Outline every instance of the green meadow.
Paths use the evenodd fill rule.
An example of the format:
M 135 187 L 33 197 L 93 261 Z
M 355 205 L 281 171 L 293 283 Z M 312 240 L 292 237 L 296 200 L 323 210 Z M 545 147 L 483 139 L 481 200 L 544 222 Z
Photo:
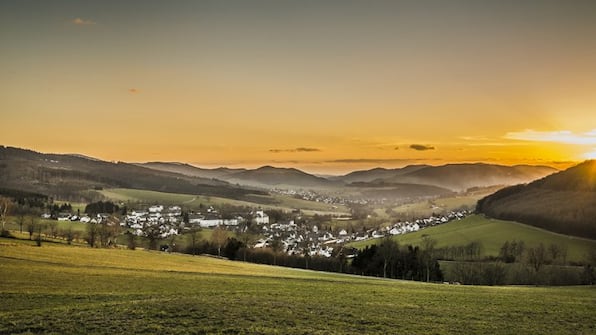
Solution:
M 82 233 L 86 231 L 87 225 L 78 221 L 60 221 L 49 219 L 42 219 L 35 217 L 34 221 L 36 225 L 41 225 L 43 228 L 43 233 L 47 234 L 50 226 L 54 226 L 58 231 L 63 231 L 71 229 L 75 232 Z M 6 221 L 6 229 L 11 230 L 11 234 L 15 234 L 20 232 L 21 228 L 19 224 L 19 218 L 14 216 L 9 216 Z M 22 229 L 23 233 L 28 235 L 27 228 L 31 221 L 31 217 L 27 215 L 24 219 Z
M 596 334 L 596 290 L 592 287 L 480 287 L 419 283 L 299 270 L 229 261 L 209 257 L 114 249 L 95 249 L 46 243 L 39 247 L 28 241 L 0 239 L 0 319 L 0 334 L 302 334 Z
M 473 209 L 478 201 L 482 196 L 480 195 L 457 195 L 459 196 L 444 197 L 433 200 L 426 200 L 405 204 L 392 208 L 393 211 L 398 213 L 415 217 L 428 217 L 436 213 L 442 213 L 461 208 Z
M 417 232 L 394 236 L 394 239 L 403 245 L 421 245 L 423 236 L 429 236 L 437 241 L 437 248 L 453 246 L 463 246 L 471 242 L 477 241 L 482 243 L 482 256 L 498 256 L 501 247 L 505 241 L 524 241 L 527 246 L 534 246 L 540 243 L 548 244 L 557 244 L 567 248 L 567 261 L 583 261 L 590 250 L 596 249 L 596 241 L 582 238 L 559 234 L 515 222 L 492 219 L 479 215 L 471 215 L 461 220 L 423 229 Z M 380 242 L 379 239 L 356 242 L 349 245 L 358 248 L 363 248 L 368 245 Z
M 286 210 L 299 209 L 308 214 L 340 214 L 349 212 L 345 206 L 335 206 L 328 204 L 317 202 L 304 200 L 282 195 L 272 195 L 268 196 L 256 195 L 249 195 L 247 201 L 208 196 L 181 194 L 143 190 L 119 188 L 100 190 L 99 192 L 105 197 L 116 201 L 130 202 L 153 203 L 172 205 L 179 205 L 191 208 L 198 208 L 200 204 L 208 206 L 232 205 L 237 206 L 260 207 L 264 209 L 277 209 Z

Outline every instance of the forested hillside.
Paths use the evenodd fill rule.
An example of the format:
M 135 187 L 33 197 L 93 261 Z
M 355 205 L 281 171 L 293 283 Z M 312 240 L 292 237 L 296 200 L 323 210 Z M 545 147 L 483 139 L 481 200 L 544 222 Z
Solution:
M 539 227 L 556 232 L 595 239 L 596 235 L 596 161 L 587 161 L 569 169 L 533 182 L 527 185 L 519 185 L 506 188 L 480 200 L 477 206 L 478 211 L 495 218 L 517 221 Z
M 240 199 L 249 194 L 264 194 L 264 192 L 234 186 L 224 181 L 183 175 L 171 172 L 159 171 L 131 164 L 120 162 L 110 162 L 74 155 L 45 154 L 23 149 L 0 146 L 0 187 L 7 189 L 21 190 L 43 194 L 58 199 L 74 201 L 85 201 L 94 200 L 94 193 L 90 190 L 116 187 L 149 190 L 166 192 L 217 196 Z

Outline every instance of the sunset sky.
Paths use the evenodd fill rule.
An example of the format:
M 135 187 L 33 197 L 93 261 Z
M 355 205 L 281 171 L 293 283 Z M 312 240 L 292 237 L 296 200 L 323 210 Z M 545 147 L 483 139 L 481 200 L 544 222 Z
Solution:
M 561 167 L 580 160 L 596 157 L 596 1 L 194 1 L 0 1 L 0 144 L 54 153 L 78 153 L 103 159 L 133 162 L 154 161 L 179 161 L 201 166 L 257 167 L 261 165 L 290 166 L 317 173 L 339 173 L 378 166 L 397 167 L 415 163 L 485 162 L 507 164 L 547 164 Z

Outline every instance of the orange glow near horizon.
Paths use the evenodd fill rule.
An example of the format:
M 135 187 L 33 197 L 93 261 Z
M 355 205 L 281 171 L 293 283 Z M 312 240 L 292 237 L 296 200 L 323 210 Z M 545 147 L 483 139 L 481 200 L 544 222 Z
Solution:
M 290 2 L 256 2 L 236 4 L 214 2 L 156 3 L 135 6 L 128 3 L 86 4 L 58 1 L 37 4 L 34 11 L 25 3 L 0 3 L 0 38 L 3 42 L 0 58 L 0 144 L 53 153 L 78 153 L 106 160 L 134 162 L 177 161 L 204 167 L 256 167 L 264 165 L 299 168 L 314 173 L 340 173 L 376 167 L 400 167 L 411 164 L 442 164 L 464 162 L 484 162 L 508 165 L 537 164 L 563 168 L 585 159 L 595 158 L 596 136 L 596 39 L 596 3 L 516 4 L 461 2 L 450 4 L 439 2 L 430 7 L 418 2 L 390 2 L 373 5 L 340 1 L 296 5 Z
M 591 152 L 589 152 L 584 154 L 583 158 L 587 159 L 588 160 L 596 160 L 596 150 L 595 150 Z

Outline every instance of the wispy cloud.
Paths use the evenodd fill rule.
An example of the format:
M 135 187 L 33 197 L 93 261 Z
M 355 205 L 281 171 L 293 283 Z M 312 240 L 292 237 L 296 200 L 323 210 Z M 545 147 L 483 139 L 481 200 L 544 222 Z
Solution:
M 341 159 L 325 161 L 325 163 L 334 163 L 357 164 L 371 164 L 369 163 L 378 164 L 386 164 L 405 163 L 409 163 L 419 161 L 429 161 L 429 159 L 376 159 Z M 433 160 L 441 160 L 439 159 L 430 159 Z
M 128 91 L 130 94 L 136 94 L 140 93 L 140 90 L 135 88 L 129 88 Z
M 281 164 L 298 164 L 303 163 L 305 162 L 294 160 L 273 160 L 272 163 Z
M 509 132 L 503 137 L 507 139 L 517 140 L 539 142 L 548 142 L 581 145 L 596 145 L 596 129 L 590 130 L 592 131 L 581 133 L 576 133 L 567 130 L 557 131 L 541 131 L 527 130 L 519 132 Z
M 435 148 L 436 147 L 424 145 L 418 144 L 411 144 L 409 147 L 414 150 L 421 151 L 434 150 Z
M 268 151 L 274 153 L 293 152 L 320 152 L 321 150 L 317 148 L 301 147 L 297 147 L 299 148 L 289 149 L 271 149 Z
M 467 141 L 487 141 L 491 140 L 487 137 L 481 136 L 461 136 L 458 138 Z
M 72 23 L 76 25 L 94 25 L 97 23 L 93 21 L 92 20 L 79 18 L 74 18 L 76 19 L 71 20 L 71 24 Z

